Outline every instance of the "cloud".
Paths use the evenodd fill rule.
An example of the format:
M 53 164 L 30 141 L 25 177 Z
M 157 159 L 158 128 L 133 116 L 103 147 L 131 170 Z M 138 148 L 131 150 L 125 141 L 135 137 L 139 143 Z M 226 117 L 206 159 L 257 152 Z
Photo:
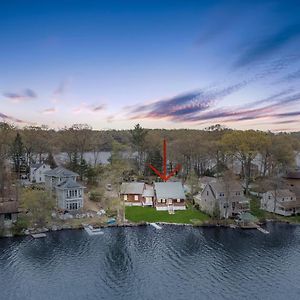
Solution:
M 4 120 L 18 123 L 23 124 L 27 124 L 34 125 L 35 123 L 30 122 L 19 119 L 5 114 L 0 112 L 0 118 Z
M 239 90 L 248 84 L 247 80 L 221 89 L 209 90 L 204 90 L 194 91 L 183 94 L 178 95 L 174 97 L 157 101 L 146 105 L 140 105 L 134 109 L 130 109 L 128 114 L 131 119 L 146 118 L 167 118 L 173 121 L 181 120 L 185 116 L 189 117 L 199 113 L 207 110 L 214 106 L 218 101 L 231 94 Z
M 80 105 L 74 108 L 73 109 L 73 113 L 77 113 L 76 114 L 84 112 L 89 112 L 96 113 L 102 111 L 106 109 L 106 104 L 100 104 L 94 105 L 96 104 L 91 104 L 81 103 Z
M 57 109 L 54 107 L 50 107 L 52 108 L 47 108 L 41 111 L 42 114 L 51 114 L 57 112 Z
M 11 100 L 12 102 L 17 103 L 30 100 L 37 98 L 37 96 L 36 92 L 31 89 L 27 88 L 20 92 L 4 92 L 3 95 L 7 98 Z
M 249 41 L 250 46 L 248 47 L 246 51 L 239 56 L 235 63 L 235 67 L 241 67 L 246 66 L 252 63 L 267 57 L 269 56 L 279 49 L 300 36 L 300 24 L 295 24 L 286 27 L 277 32 L 259 40 L 260 41 Z
M 61 81 L 58 86 L 54 91 L 53 94 L 56 96 L 60 96 L 64 95 L 70 84 L 70 80 L 63 80 L 65 81 Z
M 300 69 L 296 71 L 288 74 L 284 77 L 281 79 L 284 81 L 290 81 L 298 79 L 300 79 Z

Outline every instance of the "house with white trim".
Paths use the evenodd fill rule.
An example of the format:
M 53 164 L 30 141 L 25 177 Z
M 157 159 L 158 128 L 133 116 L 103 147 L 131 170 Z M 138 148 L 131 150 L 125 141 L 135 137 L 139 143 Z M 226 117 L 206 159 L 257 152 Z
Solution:
M 33 164 L 30 166 L 30 170 L 29 177 L 30 182 L 35 183 L 45 183 L 45 172 L 51 170 L 51 169 L 50 165 L 43 163 L 39 163 L 37 164 Z
M 300 199 L 296 199 L 296 194 L 288 189 L 281 189 L 279 190 L 271 190 L 264 193 L 263 194 L 261 200 L 261 209 L 284 216 L 291 216 L 300 213 Z

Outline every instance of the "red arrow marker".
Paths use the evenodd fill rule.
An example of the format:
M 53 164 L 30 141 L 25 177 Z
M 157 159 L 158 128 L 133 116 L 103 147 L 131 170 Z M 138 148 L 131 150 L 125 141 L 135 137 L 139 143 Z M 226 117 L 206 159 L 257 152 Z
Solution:
M 166 140 L 164 140 L 163 147 L 163 174 L 160 173 L 155 167 L 150 164 L 149 165 L 149 166 L 162 180 L 166 182 L 167 181 L 173 176 L 181 169 L 181 165 L 179 163 L 171 173 L 167 175 L 167 165 L 166 148 L 167 148 L 166 144 Z

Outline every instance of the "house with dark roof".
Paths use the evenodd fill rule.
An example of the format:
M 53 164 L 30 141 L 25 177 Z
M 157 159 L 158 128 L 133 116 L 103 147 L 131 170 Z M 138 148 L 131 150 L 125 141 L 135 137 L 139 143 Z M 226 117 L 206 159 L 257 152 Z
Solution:
M 50 165 L 44 163 L 40 163 L 38 164 L 33 164 L 30 166 L 30 170 L 29 177 L 30 182 L 35 183 L 45 183 L 45 172 L 51 170 L 51 169 Z
M 296 194 L 288 189 L 280 189 L 278 190 L 272 190 L 268 191 L 262 195 L 261 204 L 261 209 L 265 210 L 269 212 L 273 212 L 280 215 L 285 216 L 289 216 L 293 215 L 298 214 L 300 213 L 300 199 L 296 199 Z
M 238 214 L 242 212 L 249 211 L 250 205 L 249 200 L 244 195 L 243 187 L 240 182 L 233 180 L 228 182 L 221 179 L 219 179 L 214 182 L 209 182 L 204 188 L 202 192 L 195 196 L 194 201 L 198 204 L 200 209 L 208 214 L 213 215 L 217 210 L 220 214 L 220 218 L 226 218 L 231 217 Z
M 167 211 L 171 212 L 177 210 L 185 210 L 186 208 L 185 201 L 186 199 L 183 186 L 181 182 L 155 182 L 154 184 L 155 204 L 156 210 L 163 211 Z
M 71 210 L 76 210 L 82 208 L 84 204 L 84 191 L 85 187 L 76 181 L 79 176 L 79 174 L 61 167 L 56 168 L 45 172 L 45 184 L 48 189 L 56 192 L 57 205 L 60 209 Z

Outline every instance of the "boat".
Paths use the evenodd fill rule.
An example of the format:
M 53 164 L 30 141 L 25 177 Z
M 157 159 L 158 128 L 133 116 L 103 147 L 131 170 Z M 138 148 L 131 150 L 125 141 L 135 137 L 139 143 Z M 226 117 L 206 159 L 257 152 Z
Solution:
M 88 226 L 84 226 L 85 231 L 90 235 L 100 235 L 104 234 L 104 233 L 101 228 L 95 228 L 91 225 L 86 225 Z

